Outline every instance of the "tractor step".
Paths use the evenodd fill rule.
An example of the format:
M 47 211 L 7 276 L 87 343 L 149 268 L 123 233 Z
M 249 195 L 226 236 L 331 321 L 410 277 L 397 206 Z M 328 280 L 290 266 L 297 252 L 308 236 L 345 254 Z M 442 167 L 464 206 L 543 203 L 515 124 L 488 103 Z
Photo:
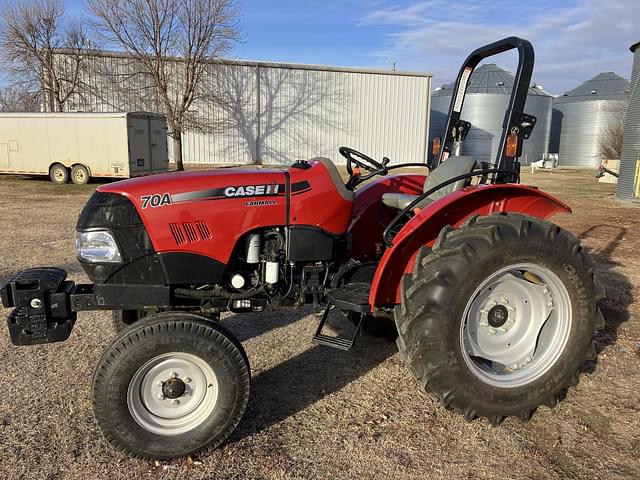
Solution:
M 371 312 L 371 308 L 369 304 L 369 296 L 371 285 L 370 283 L 350 283 L 342 287 L 330 289 L 327 293 L 328 302 L 343 311 L 350 311 L 357 312 L 362 314 Z
M 313 339 L 313 343 L 327 346 L 341 350 L 346 351 L 350 350 L 354 345 L 364 323 L 365 315 L 360 313 L 360 319 L 357 325 L 356 330 L 351 338 L 337 337 L 326 335 L 322 333 L 323 328 L 327 320 L 329 313 L 333 307 L 332 303 L 328 303 L 319 324 Z

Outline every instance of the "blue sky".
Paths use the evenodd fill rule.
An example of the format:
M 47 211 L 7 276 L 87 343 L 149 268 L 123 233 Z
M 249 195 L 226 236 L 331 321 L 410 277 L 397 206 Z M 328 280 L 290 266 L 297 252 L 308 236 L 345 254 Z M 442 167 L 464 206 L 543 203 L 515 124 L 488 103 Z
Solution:
M 614 71 L 626 78 L 630 76 L 632 56 L 628 49 L 631 44 L 640 41 L 640 0 L 537 0 L 533 1 L 395 0 L 238 0 L 242 11 L 243 41 L 237 45 L 232 54 L 233 58 L 383 68 L 390 68 L 395 60 L 398 70 L 426 71 L 434 74 L 434 86 L 452 80 L 465 56 L 476 47 L 509 35 L 517 35 L 531 40 L 536 48 L 536 67 L 533 79 L 551 93 L 560 94 L 602 71 Z M 507 54 L 502 58 L 496 57 L 496 62 L 508 69 L 513 69 L 513 57 Z M 70 11 L 81 6 L 81 0 L 70 0 Z

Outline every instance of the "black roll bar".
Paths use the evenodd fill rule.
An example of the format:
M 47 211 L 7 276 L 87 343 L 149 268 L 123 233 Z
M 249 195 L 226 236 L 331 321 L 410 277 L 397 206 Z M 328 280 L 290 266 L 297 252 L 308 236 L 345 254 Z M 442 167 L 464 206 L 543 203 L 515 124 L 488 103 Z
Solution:
M 522 140 L 528 138 L 535 123 L 536 118 L 524 113 L 524 108 L 532 75 L 534 63 L 534 50 L 532 45 L 529 41 L 516 37 L 508 37 L 498 41 L 479 48 L 474 51 L 467 57 L 458 74 L 449 110 L 444 139 L 434 169 L 451 153 L 458 129 L 462 128 L 464 123 L 460 117 L 470 77 L 476 67 L 483 59 L 514 49 L 518 50 L 519 60 L 515 76 L 515 80 L 508 107 L 505 113 L 503 124 L 503 129 L 494 166 L 498 171 L 493 175 L 491 183 L 501 183 L 513 180 L 517 175 L 518 166 L 515 158 L 521 154 L 522 146 Z M 516 157 L 507 157 L 505 149 L 509 133 L 515 133 L 518 137 L 518 144 Z

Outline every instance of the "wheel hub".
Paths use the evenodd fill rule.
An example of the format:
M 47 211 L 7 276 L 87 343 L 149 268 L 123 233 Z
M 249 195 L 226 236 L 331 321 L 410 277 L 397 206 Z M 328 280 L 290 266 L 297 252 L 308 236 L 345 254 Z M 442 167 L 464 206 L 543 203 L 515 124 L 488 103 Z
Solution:
M 508 318 L 508 311 L 506 307 L 502 305 L 495 305 L 489 310 L 488 315 L 488 323 L 494 328 L 498 328 L 503 326 L 507 322 Z
M 162 391 L 164 396 L 170 399 L 176 399 L 180 397 L 185 393 L 186 387 L 185 383 L 181 379 L 177 378 L 171 378 L 163 383 L 162 387 Z

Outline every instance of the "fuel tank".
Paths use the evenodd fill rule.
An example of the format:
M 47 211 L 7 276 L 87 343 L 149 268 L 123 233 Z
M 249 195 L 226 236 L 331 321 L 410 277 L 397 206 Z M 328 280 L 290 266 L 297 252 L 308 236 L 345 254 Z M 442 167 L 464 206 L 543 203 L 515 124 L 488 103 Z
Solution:
M 274 226 L 310 225 L 333 234 L 341 234 L 346 231 L 351 213 L 352 203 L 340 195 L 334 179 L 323 161 L 312 160 L 287 169 L 229 168 L 176 172 L 126 180 L 99 187 L 98 192 L 121 194 L 132 202 L 139 214 L 156 252 L 186 252 L 209 257 L 226 265 L 239 239 L 252 230 Z

